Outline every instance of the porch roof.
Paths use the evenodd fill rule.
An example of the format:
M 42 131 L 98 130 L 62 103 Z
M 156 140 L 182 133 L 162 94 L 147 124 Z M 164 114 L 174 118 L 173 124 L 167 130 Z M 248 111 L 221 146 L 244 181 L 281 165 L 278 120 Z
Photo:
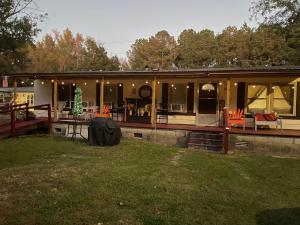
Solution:
M 215 68 L 176 70 L 155 70 L 133 71 L 81 71 L 61 72 L 28 73 L 30 72 L 22 73 L 14 73 L 4 74 L 7 76 L 15 78 L 47 79 L 79 79 L 83 78 L 88 79 L 93 79 L 101 77 L 107 78 L 122 79 L 143 78 L 147 77 L 170 78 L 203 78 L 212 77 L 219 78 L 242 77 L 247 77 L 264 76 L 268 77 L 273 76 L 281 76 L 300 77 L 300 66 L 293 66 L 285 67 L 279 66 L 281 67 L 263 67 L 241 68 Z

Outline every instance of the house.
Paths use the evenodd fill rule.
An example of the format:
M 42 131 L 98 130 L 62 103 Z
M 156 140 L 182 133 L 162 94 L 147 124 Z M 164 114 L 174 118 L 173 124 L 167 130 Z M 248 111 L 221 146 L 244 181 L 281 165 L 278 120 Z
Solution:
M 263 67 L 261 68 L 215 68 L 188 70 L 156 71 L 100 71 L 78 72 L 46 73 L 20 73 L 7 75 L 13 79 L 34 79 L 35 104 L 51 104 L 53 108 L 53 116 L 56 121 L 68 116 L 74 96 L 74 90 L 78 87 L 82 88 L 84 109 L 88 112 L 96 112 L 103 113 L 104 107 L 108 107 L 114 119 L 124 123 L 145 124 L 168 124 L 202 126 L 219 126 L 222 120 L 222 110 L 226 106 L 229 111 L 243 109 L 247 117 L 246 127 L 254 127 L 253 112 L 276 112 L 283 118 L 283 129 L 300 129 L 300 67 Z
M 34 88 L 32 87 L 17 87 L 16 92 L 16 98 L 15 102 L 16 104 L 29 103 L 30 106 L 34 105 Z M 10 103 L 13 101 L 14 89 L 9 87 L 5 88 L 0 88 L 0 105 L 5 105 Z

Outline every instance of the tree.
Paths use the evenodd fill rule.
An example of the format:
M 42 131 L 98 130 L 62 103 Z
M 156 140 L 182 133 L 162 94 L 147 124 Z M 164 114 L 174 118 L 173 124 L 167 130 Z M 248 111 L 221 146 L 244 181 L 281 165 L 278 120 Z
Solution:
M 216 51 L 217 47 L 214 32 L 208 29 L 197 32 L 191 29 L 187 30 L 184 30 L 180 35 L 178 39 L 178 45 L 176 49 L 177 53 L 176 64 L 178 67 L 189 68 L 199 68 L 206 67 L 210 66 L 214 64 Z
M 33 41 L 33 37 L 37 34 L 39 30 L 37 27 L 37 21 L 38 21 L 47 15 L 37 14 L 33 4 L 33 0 L 1 0 L 0 5 L 0 68 L 0 72 L 3 73 L 19 70 L 23 68 L 26 61 L 26 53 L 23 49 L 27 44 L 31 44 Z
M 260 16 L 264 17 L 263 18 L 263 23 L 268 24 L 276 24 L 287 25 L 294 22 L 298 17 L 299 19 L 300 9 L 300 4 L 299 0 L 257 0 L 252 2 L 252 8 L 251 6 L 250 10 L 252 13 L 252 17 L 256 18 L 256 19 Z
M 92 70 L 96 71 L 103 70 L 119 70 L 119 62 L 116 56 L 109 58 L 106 51 L 102 45 L 96 43 L 94 39 L 90 37 L 84 38 L 81 34 L 77 33 L 75 37 L 69 29 L 65 29 L 62 33 L 54 30 L 54 35 L 47 34 L 42 41 L 38 42 L 35 46 L 28 46 L 28 55 L 29 61 L 27 68 L 27 72 L 55 72 L 78 71 L 88 71 Z
M 132 68 L 132 69 L 141 70 L 145 69 L 147 67 L 155 69 L 167 69 L 171 68 L 175 58 L 176 58 L 175 52 L 176 42 L 174 37 L 170 36 L 167 31 L 164 30 L 157 33 L 153 36 L 148 39 L 139 39 L 131 46 L 131 50 L 129 50 L 128 55 L 129 62 Z

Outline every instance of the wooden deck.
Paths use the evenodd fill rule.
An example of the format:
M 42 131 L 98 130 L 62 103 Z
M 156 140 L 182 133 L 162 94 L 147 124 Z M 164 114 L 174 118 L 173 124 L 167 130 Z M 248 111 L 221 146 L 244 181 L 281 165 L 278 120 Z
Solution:
M 121 128 L 122 127 L 132 128 L 149 129 L 155 129 L 176 130 L 182 130 L 199 132 L 203 131 L 204 132 L 223 132 L 223 127 L 207 126 L 186 125 L 176 124 L 156 124 L 156 126 L 150 124 L 140 123 L 134 123 L 118 122 Z M 230 134 L 252 135 L 263 136 L 285 137 L 299 137 L 300 139 L 300 130 L 291 130 L 269 129 L 260 129 L 259 128 L 257 132 L 255 132 L 254 128 L 246 128 L 245 131 L 241 128 L 234 128 L 230 129 Z M 57 123 L 65 123 L 62 121 L 64 120 L 56 122 Z M 87 125 L 89 124 L 88 120 L 85 124 Z
M 24 133 L 24 132 L 39 128 L 44 126 L 48 126 L 48 118 L 38 118 L 34 120 L 16 121 L 15 125 L 17 134 Z M 0 125 L 0 138 L 9 137 L 11 136 L 11 124 L 9 123 L 4 124 Z

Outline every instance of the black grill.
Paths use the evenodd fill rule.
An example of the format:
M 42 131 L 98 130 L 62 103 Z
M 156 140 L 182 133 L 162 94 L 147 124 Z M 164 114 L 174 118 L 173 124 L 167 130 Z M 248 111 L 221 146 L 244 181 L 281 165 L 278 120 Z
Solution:
M 95 146 L 97 145 L 102 146 L 111 146 L 116 145 L 120 143 L 121 133 L 120 127 L 119 126 L 116 122 L 109 118 L 95 118 L 91 120 L 88 131 L 89 144 Z

